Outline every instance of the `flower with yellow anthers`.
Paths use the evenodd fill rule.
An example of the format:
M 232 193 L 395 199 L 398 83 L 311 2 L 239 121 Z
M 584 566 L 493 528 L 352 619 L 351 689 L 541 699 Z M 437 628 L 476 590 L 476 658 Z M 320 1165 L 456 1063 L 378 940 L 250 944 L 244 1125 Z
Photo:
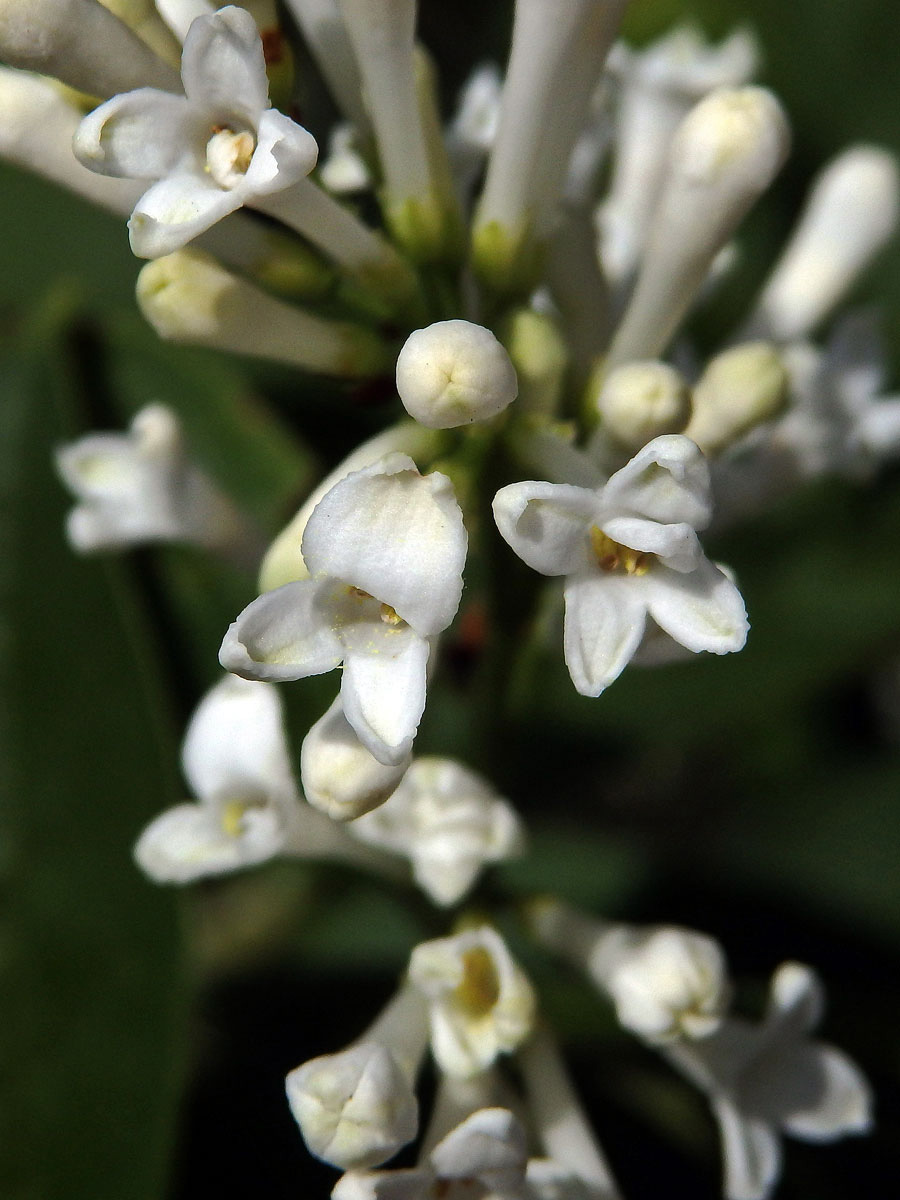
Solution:
M 456 936 L 422 943 L 415 948 L 410 960 L 409 979 L 429 999 L 432 1052 L 442 1071 L 452 1076 L 471 1076 L 487 1069 L 500 1054 L 514 1051 L 532 1031 L 535 1017 L 535 997 L 530 983 L 513 959 L 500 935 L 492 928 L 484 926 L 466 931 Z
M 219 654 L 222 666 L 246 678 L 273 682 L 299 679 L 331 670 L 343 662 L 341 693 L 344 715 L 365 748 L 382 764 L 400 764 L 408 755 L 424 708 L 430 640 L 448 626 L 458 608 L 468 539 L 450 481 L 437 471 L 423 477 L 407 455 L 392 454 L 342 479 L 323 497 L 308 520 L 301 543 L 302 556 L 311 576 L 264 593 L 245 609 L 227 631 Z
M 711 520 L 709 468 L 695 443 L 680 435 L 665 435 L 652 440 L 599 489 L 530 481 L 503 487 L 494 498 L 494 516 L 501 534 L 527 564 L 544 575 L 565 577 L 565 659 L 578 692 L 595 697 L 618 676 L 638 649 L 650 620 L 690 651 L 722 654 L 743 648 L 748 626 L 741 594 L 724 572 L 706 558 L 696 534 Z

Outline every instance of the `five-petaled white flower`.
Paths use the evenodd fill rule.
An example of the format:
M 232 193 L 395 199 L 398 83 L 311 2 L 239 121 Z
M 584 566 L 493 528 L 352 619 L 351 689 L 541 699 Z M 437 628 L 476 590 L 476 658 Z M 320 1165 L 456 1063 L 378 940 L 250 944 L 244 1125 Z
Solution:
M 711 520 L 710 483 L 707 463 L 695 444 L 681 435 L 666 435 L 652 440 L 598 490 L 532 481 L 502 487 L 494 499 L 494 516 L 502 536 L 528 565 L 547 576 L 566 576 L 565 659 L 578 692 L 596 697 L 620 674 L 639 646 L 649 617 L 669 635 L 692 652 L 709 651 L 722 654 L 743 648 L 748 626 L 743 601 L 733 582 L 704 555 L 695 531 L 705 528 Z
M 184 883 L 208 875 L 237 869 L 267 860 L 282 851 L 289 828 L 306 817 L 319 818 L 319 814 L 301 808 L 293 776 L 283 726 L 281 702 L 276 687 L 226 676 L 205 695 L 190 721 L 182 750 L 182 771 L 199 802 L 179 804 L 158 816 L 143 832 L 134 850 L 137 863 L 156 882 Z
M 784 963 L 773 975 L 767 1012 L 760 1024 L 729 1016 L 713 1035 L 699 1041 L 679 1043 L 667 1049 L 667 1057 L 708 1095 L 722 1133 L 726 1200 L 760 1200 L 769 1195 L 780 1173 L 781 1153 L 779 1130 L 803 1140 L 825 1143 L 847 1134 L 867 1132 L 871 1123 L 871 1095 L 865 1079 L 853 1061 L 832 1045 L 809 1039 L 808 1034 L 819 1022 L 823 1006 L 823 989 L 813 970 L 799 963 Z
M 400 763 L 407 756 L 424 709 L 430 640 L 450 624 L 459 606 L 467 541 L 462 515 L 449 480 L 437 471 L 422 477 L 408 455 L 392 454 L 338 482 L 316 506 L 304 530 L 300 551 L 311 576 L 263 594 L 242 612 L 226 633 L 220 652 L 221 665 L 244 677 L 271 681 L 294 680 L 329 671 L 343 662 L 341 695 L 345 717 L 365 747 L 383 764 Z
M 305 129 L 269 106 L 267 77 L 262 43 L 254 20 L 245 10 L 231 6 L 193 21 L 184 43 L 181 72 L 185 96 L 145 87 L 113 97 L 83 119 L 72 145 L 80 162 L 101 174 L 156 181 L 138 201 L 129 223 L 132 250 L 140 257 L 154 258 L 173 252 L 246 203 L 286 188 L 308 175 L 315 165 L 318 151 L 315 139 Z
M 485 864 L 510 857 L 522 849 L 523 831 L 515 812 L 483 778 L 450 759 L 427 757 L 415 760 L 392 795 L 380 807 L 352 822 L 347 829 L 361 840 L 409 856 L 416 882 L 436 903 L 447 906 L 455 904 L 467 893 Z

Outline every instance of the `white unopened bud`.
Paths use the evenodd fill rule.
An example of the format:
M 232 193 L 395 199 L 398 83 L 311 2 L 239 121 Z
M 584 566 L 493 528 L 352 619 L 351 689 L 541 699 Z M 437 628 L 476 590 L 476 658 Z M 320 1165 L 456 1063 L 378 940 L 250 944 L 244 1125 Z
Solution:
M 396 371 L 398 392 L 406 410 L 420 423 L 430 428 L 450 428 L 497 416 L 517 397 L 516 372 L 506 351 L 490 330 L 465 320 L 450 320 L 433 324 L 410 334 L 398 358 Z
M 651 361 L 626 364 L 611 372 L 603 381 L 596 403 L 604 431 L 613 439 L 628 449 L 637 450 L 655 437 L 683 429 L 689 413 L 689 393 L 685 381 L 676 369 L 662 362 Z
M 714 453 L 730 444 L 753 427 L 776 416 L 784 406 L 788 392 L 788 375 L 780 355 L 770 343 L 754 342 L 740 345 L 725 351 L 711 360 L 694 389 L 692 400 L 692 416 L 684 432 L 706 453 Z
M 182 91 L 178 71 L 165 63 L 121 20 L 96 0 L 0 0 L 0 57 L 10 65 L 52 76 L 80 91 L 104 98 L 144 86 L 150 86 L 173 92 Z
M 814 184 L 802 216 L 784 252 L 766 284 L 750 326 L 781 340 L 803 338 L 830 312 L 895 230 L 900 208 L 900 174 L 895 156 L 876 147 L 856 146 L 843 153 L 826 167 Z
M 379 1043 L 362 1042 L 339 1053 L 317 1057 L 290 1072 L 286 1079 L 288 1102 L 311 1153 L 327 1162 L 345 1169 L 373 1166 L 385 1161 L 416 1136 L 418 1121 L 418 1105 L 412 1089 L 390 1050 Z
M 380 373 L 386 364 L 386 353 L 379 338 L 371 331 L 351 323 L 321 319 L 277 299 L 221 267 L 211 256 L 199 251 L 185 249 L 148 263 L 137 278 L 137 299 L 143 315 L 164 339 L 271 359 L 325 374 L 354 378 Z
M 387 1160 L 416 1136 L 418 1129 L 418 1107 L 414 1091 L 415 1080 L 427 1042 L 427 1010 L 418 991 L 409 985 L 402 987 L 360 1039 L 341 1052 L 317 1057 L 291 1071 L 285 1081 L 290 1109 L 312 1154 L 345 1170 L 375 1166 Z
M 764 88 L 748 87 L 714 91 L 691 110 L 676 132 L 671 145 L 667 169 L 649 233 L 645 256 L 631 302 L 613 341 L 607 361 L 610 369 L 627 361 L 656 357 L 665 347 L 696 296 L 714 260 L 754 202 L 769 185 L 788 154 L 789 132 L 786 118 L 777 99 Z
M 696 1038 L 711 1034 L 719 1026 L 728 995 L 726 965 L 721 948 L 712 938 L 677 927 L 662 927 L 648 932 L 624 931 L 608 935 L 598 943 L 588 963 L 588 970 L 594 980 L 608 992 L 616 1006 L 618 1019 L 624 1027 L 652 1042 L 668 1041 L 681 1036 Z
M 409 765 L 409 756 L 398 765 L 390 766 L 380 763 L 362 744 L 345 717 L 342 704 L 338 697 L 321 719 L 311 727 L 302 744 L 300 766 L 304 792 L 309 803 L 337 821 L 351 821 L 384 803 L 400 783 Z

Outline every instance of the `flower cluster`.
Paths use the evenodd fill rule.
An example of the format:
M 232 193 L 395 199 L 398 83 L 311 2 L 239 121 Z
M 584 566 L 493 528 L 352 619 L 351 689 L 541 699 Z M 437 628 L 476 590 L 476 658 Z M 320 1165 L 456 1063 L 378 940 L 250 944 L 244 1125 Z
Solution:
M 459 746 L 453 757 L 415 752 L 428 694 L 443 687 L 461 605 L 485 621 L 475 652 L 503 625 L 508 645 L 528 643 L 542 592 L 563 589 L 563 659 L 577 693 L 596 699 L 633 663 L 741 651 L 749 634 L 746 608 L 732 571 L 707 556 L 700 534 L 753 513 L 807 478 L 835 471 L 860 478 L 900 451 L 900 400 L 884 398 L 880 350 L 868 316 L 850 315 L 819 346 L 811 340 L 896 226 L 899 188 L 895 158 L 874 146 L 853 146 L 822 171 L 788 244 L 739 327 L 704 364 L 688 333 L 695 304 L 734 268 L 735 231 L 785 162 L 791 135 L 778 98 L 751 82 L 758 52 L 745 31 L 712 46 L 687 26 L 639 51 L 616 41 L 626 0 L 516 0 L 508 68 L 477 67 L 444 130 L 433 65 L 416 42 L 416 0 L 287 0 L 291 31 L 304 42 L 342 115 L 321 164 L 316 136 L 269 100 L 294 111 L 271 49 L 288 43 L 273 10 L 157 0 L 155 46 L 96 0 L 41 0 L 0 10 L 0 153 L 128 219 L 141 310 L 163 338 L 276 361 L 393 396 L 384 428 L 336 464 L 281 532 L 259 530 L 192 454 L 171 411 L 150 403 L 124 433 L 92 434 L 59 449 L 57 471 L 76 499 L 66 532 L 79 552 L 171 541 L 218 552 L 259 580 L 220 643 L 221 676 L 200 701 L 184 737 L 182 767 L 193 800 L 161 813 L 137 840 L 135 859 L 153 881 L 182 884 L 281 858 L 342 861 L 422 892 L 442 910 L 461 904 L 487 868 L 525 851 L 523 821 Z M 455 1197 L 616 1200 L 621 1193 L 574 1091 L 532 985 L 507 944 L 528 937 L 580 967 L 614 1007 L 618 1020 L 705 1094 L 721 1130 L 727 1200 L 763 1200 L 780 1174 L 779 1131 L 817 1142 L 869 1128 L 871 1099 L 862 1073 L 841 1051 L 807 1037 L 821 1014 L 821 987 L 811 969 L 790 962 L 777 968 L 761 1022 L 733 1015 L 726 957 L 713 938 L 674 926 L 601 922 L 554 899 L 534 901 L 518 927 L 485 889 L 485 910 L 461 915 L 451 933 L 415 945 L 395 997 L 350 1047 L 306 1061 L 287 1076 L 288 1103 L 311 1153 L 342 1170 L 335 1200 Z M 303 734 L 298 773 L 278 686 L 340 669 L 330 706 Z M 421 1134 L 416 1086 L 429 1050 L 439 1084 L 415 1167 L 378 1169 Z

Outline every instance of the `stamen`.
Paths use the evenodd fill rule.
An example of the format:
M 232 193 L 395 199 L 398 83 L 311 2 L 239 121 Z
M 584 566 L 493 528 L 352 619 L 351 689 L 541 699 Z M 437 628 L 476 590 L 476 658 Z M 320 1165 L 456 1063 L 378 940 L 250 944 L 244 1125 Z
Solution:
M 590 530 L 591 545 L 601 569 L 608 572 L 622 571 L 628 575 L 645 575 L 649 569 L 654 556 L 650 553 L 638 551 L 615 542 L 597 526 L 592 526 Z

